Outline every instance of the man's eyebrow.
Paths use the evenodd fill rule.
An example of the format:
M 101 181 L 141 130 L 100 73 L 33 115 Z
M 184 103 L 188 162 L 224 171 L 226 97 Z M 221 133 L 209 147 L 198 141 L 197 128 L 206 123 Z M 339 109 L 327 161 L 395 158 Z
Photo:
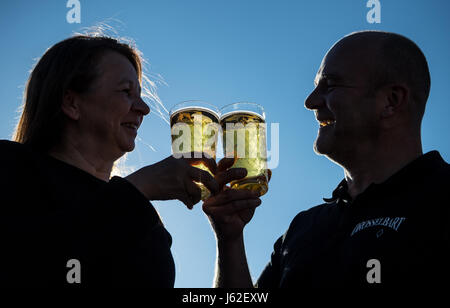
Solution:
M 336 74 L 324 73 L 320 74 L 321 75 L 317 74 L 314 80 L 314 84 L 317 86 L 320 81 L 323 80 L 329 80 L 338 81 L 343 81 L 344 79 L 340 76 Z

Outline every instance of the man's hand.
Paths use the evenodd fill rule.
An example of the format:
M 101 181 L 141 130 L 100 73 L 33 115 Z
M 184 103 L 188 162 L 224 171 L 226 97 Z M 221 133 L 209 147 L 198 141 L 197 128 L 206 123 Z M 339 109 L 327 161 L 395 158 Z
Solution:
M 247 173 L 246 169 L 240 168 L 236 168 L 228 169 L 234 164 L 234 159 L 224 158 L 219 162 L 215 179 L 219 188 L 219 192 L 208 199 L 203 203 L 203 209 L 210 220 L 216 235 L 217 241 L 217 250 L 218 254 L 216 262 L 216 270 L 214 282 L 214 287 L 231 287 L 248 288 L 253 287 L 252 281 L 248 267 L 245 252 L 243 233 L 243 229 L 253 216 L 256 207 L 261 204 L 258 193 L 245 190 L 237 190 L 229 188 L 226 184 L 234 180 L 238 180 L 244 178 Z M 272 174 L 269 170 L 269 176 Z
M 203 203 L 203 211 L 206 213 L 210 220 L 217 237 L 220 240 L 234 240 L 241 236 L 244 227 L 252 218 L 256 207 L 260 205 L 261 201 L 258 197 L 257 193 L 245 190 L 236 190 L 225 187 L 223 191 L 217 195 L 212 196 Z
M 227 169 L 233 165 L 234 159 L 230 158 L 224 158 L 219 163 L 217 167 L 217 172 L 215 178 L 219 188 L 219 193 L 208 198 L 203 204 L 203 210 L 207 215 L 210 220 L 218 240 L 232 241 L 241 236 L 244 227 L 252 218 L 256 207 L 260 205 L 261 201 L 258 197 L 258 193 L 245 190 L 240 190 L 230 189 L 226 184 L 232 181 L 244 178 L 248 172 L 243 168 L 237 168 Z

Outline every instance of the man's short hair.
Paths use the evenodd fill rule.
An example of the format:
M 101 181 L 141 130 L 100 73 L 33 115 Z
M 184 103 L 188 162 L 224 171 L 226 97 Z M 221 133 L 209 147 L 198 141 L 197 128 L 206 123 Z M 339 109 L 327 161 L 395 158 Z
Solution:
M 390 83 L 401 82 L 405 82 L 409 87 L 411 91 L 411 96 L 415 103 L 417 114 L 421 120 L 425 110 L 425 105 L 429 95 L 431 82 L 429 70 L 426 58 L 420 48 L 411 40 L 401 35 L 394 33 L 378 31 L 363 31 L 350 34 L 347 37 L 361 36 L 369 39 L 373 38 L 374 46 L 378 46 L 379 57 L 376 62 L 374 74 L 371 79 L 375 89 Z

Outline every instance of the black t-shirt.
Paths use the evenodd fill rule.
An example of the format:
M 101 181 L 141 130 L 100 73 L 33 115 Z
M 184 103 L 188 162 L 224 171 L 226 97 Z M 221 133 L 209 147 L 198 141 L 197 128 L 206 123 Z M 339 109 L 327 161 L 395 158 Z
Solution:
M 334 191 L 331 199 L 324 199 L 325 203 L 300 213 L 295 217 L 286 233 L 276 241 L 270 261 L 257 281 L 257 286 L 270 288 L 285 287 L 300 287 L 389 286 L 393 287 L 412 286 L 450 286 L 449 260 L 450 236 L 450 167 L 435 150 L 419 157 L 381 184 L 372 184 L 362 193 L 352 200 L 347 191 L 347 184 L 344 179 Z
M 0 144 L 0 160 L 3 166 L 0 178 L 0 285 L 5 286 L 106 286 L 173 287 L 175 275 L 174 264 L 170 250 L 171 237 L 164 227 L 155 209 L 137 189 L 127 181 L 119 177 L 114 177 L 107 183 L 75 167 L 46 155 L 40 154 L 21 144 L 2 140 Z M 73 282 L 75 278 L 81 278 L 81 284 L 68 283 L 67 276 L 72 277 L 68 280 Z M 67 263 L 74 258 L 77 263 Z

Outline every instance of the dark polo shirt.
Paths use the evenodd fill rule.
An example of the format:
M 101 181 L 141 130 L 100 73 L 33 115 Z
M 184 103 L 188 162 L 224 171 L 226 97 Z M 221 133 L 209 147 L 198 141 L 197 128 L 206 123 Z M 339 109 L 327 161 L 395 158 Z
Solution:
M 276 241 L 270 261 L 257 282 L 258 287 L 299 287 L 393 286 L 415 286 L 438 287 L 449 286 L 450 210 L 450 168 L 437 151 L 432 151 L 418 158 L 380 184 L 372 184 L 353 200 L 347 192 L 347 184 L 344 179 L 333 192 L 332 198 L 324 199 L 325 203 L 300 213 L 295 217 L 286 233 Z
M 0 160 L 3 164 L 0 180 L 0 287 L 26 286 L 31 287 L 97 287 L 101 286 L 118 287 L 174 287 L 175 267 L 170 248 L 172 238 L 164 227 L 156 211 L 148 201 L 132 184 L 120 177 L 113 177 L 109 182 L 105 182 L 75 167 L 41 153 L 36 152 L 21 144 L 2 140 L 0 144 Z

